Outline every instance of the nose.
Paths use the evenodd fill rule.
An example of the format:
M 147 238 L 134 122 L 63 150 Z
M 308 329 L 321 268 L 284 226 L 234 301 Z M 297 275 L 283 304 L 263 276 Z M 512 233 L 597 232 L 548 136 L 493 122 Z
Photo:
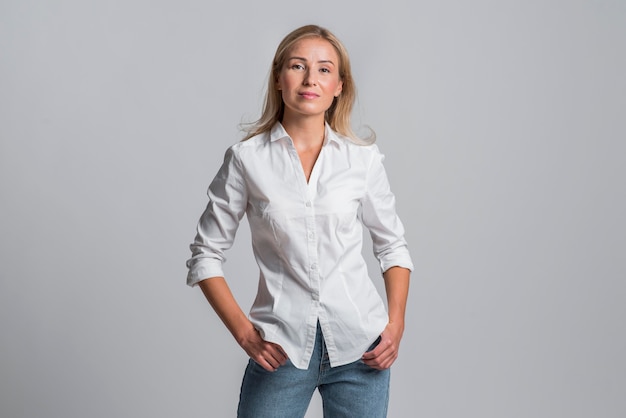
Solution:
M 315 86 L 317 83 L 315 76 L 316 73 L 310 70 L 308 70 L 305 74 L 303 81 L 303 84 L 306 85 L 311 86 Z

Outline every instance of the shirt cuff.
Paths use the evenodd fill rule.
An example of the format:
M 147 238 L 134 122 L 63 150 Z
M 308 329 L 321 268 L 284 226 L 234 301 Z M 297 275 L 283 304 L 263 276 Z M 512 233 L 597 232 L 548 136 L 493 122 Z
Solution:
M 224 277 L 224 274 L 221 261 L 212 259 L 197 260 L 196 263 L 190 267 L 187 277 L 187 285 L 192 287 L 203 280 L 214 277 Z
M 380 259 L 379 263 L 380 263 L 381 272 L 385 272 L 392 267 L 400 267 L 408 269 L 412 272 L 414 270 L 414 266 L 411 258 L 409 254 L 408 249 L 396 249 L 393 254 L 389 254 Z

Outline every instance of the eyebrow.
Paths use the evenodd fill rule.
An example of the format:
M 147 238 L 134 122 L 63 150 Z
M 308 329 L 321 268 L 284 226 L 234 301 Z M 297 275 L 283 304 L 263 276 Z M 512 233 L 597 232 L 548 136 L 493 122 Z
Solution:
M 298 60 L 307 62 L 307 59 L 302 57 L 294 56 L 293 57 L 289 57 L 288 60 Z M 321 60 L 317 62 L 320 63 L 329 63 L 335 66 L 335 63 L 331 60 Z

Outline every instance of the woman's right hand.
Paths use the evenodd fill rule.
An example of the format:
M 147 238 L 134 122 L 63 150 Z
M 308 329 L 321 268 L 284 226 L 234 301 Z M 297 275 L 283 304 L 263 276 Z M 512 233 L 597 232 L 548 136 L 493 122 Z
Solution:
M 285 364 L 288 358 L 281 346 L 276 344 L 265 341 L 241 309 L 234 298 L 231 291 L 223 277 L 214 277 L 199 282 L 199 285 L 207 299 L 218 315 L 235 338 L 239 345 L 244 349 L 248 356 L 268 371 L 274 371 L 280 366 Z
M 266 370 L 272 372 L 277 370 L 280 366 L 285 364 L 288 358 L 288 357 L 280 345 L 265 341 L 256 328 L 251 327 L 240 340 L 239 343 L 249 357 Z

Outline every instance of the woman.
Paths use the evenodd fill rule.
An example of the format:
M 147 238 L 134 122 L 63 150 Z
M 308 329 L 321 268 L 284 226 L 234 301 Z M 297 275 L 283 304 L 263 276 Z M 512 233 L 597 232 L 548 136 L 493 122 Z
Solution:
M 355 93 L 348 54 L 341 42 L 328 30 L 312 24 L 294 30 L 283 39 L 275 53 L 262 116 L 251 128 L 246 138 L 228 149 L 222 166 L 209 188 L 209 203 L 199 222 L 189 261 L 188 285 L 199 285 L 210 304 L 250 358 L 242 383 L 238 412 L 238 417 L 303 417 L 316 388 L 321 394 L 325 417 L 385 417 L 387 408 L 389 385 L 389 368 L 397 357 L 404 326 L 404 316 L 412 264 L 405 240 L 403 226 L 395 212 L 395 204 L 382 163 L 383 157 L 375 145 L 359 140 L 351 129 L 350 119 Z M 239 222 L 244 213 L 248 216 L 254 253 L 260 272 L 257 296 L 247 317 L 235 301 L 223 276 L 224 252 L 232 245 Z M 384 278 L 388 305 L 388 312 L 369 276 L 362 255 L 362 223 L 369 229 Z

